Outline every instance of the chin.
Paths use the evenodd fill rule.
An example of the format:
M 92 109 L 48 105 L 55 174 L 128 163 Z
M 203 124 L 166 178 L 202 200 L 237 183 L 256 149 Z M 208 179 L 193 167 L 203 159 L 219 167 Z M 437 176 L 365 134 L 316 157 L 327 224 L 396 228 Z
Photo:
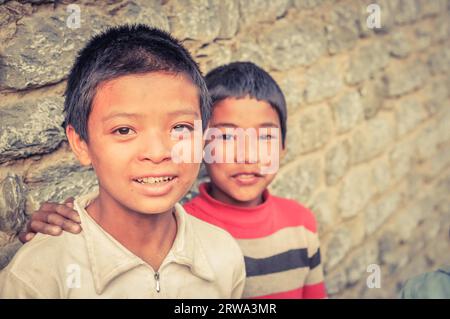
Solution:
M 135 202 L 130 208 L 135 211 L 139 213 L 148 215 L 159 214 L 164 213 L 174 208 L 176 201 L 164 200 L 160 200 L 148 199 L 144 201 L 141 201 L 138 203 Z
M 236 200 L 240 202 L 249 202 L 254 200 L 257 199 L 259 194 L 257 193 L 253 194 L 253 191 L 252 194 L 247 193 L 245 194 L 240 193 L 236 194 L 232 194 L 232 197 Z

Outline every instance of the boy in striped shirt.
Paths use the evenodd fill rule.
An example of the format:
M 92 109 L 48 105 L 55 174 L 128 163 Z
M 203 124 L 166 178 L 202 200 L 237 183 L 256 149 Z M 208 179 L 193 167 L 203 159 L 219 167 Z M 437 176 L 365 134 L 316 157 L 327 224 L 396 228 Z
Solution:
M 326 298 L 315 217 L 310 211 L 295 201 L 271 195 L 267 189 L 277 172 L 261 173 L 262 168 L 267 161 L 260 152 L 256 161 L 251 159 L 251 145 L 246 145 L 244 159 L 239 162 L 236 154 L 234 163 L 208 163 L 205 153 L 205 163 L 211 183 L 200 185 L 200 194 L 184 206 L 189 213 L 226 230 L 237 240 L 244 254 L 247 275 L 243 298 Z M 243 62 L 235 62 L 212 70 L 206 76 L 206 81 L 213 103 L 213 108 L 209 126 L 222 131 L 223 149 L 227 149 L 227 143 L 233 144 L 239 138 L 237 128 L 246 130 L 255 129 L 258 133 L 258 145 L 261 149 L 263 143 L 273 143 L 280 149 L 266 148 L 276 152 L 270 155 L 270 160 L 279 161 L 272 155 L 285 154 L 286 123 L 286 105 L 282 91 L 270 75 L 253 63 Z
M 205 149 L 205 163 L 211 182 L 200 185 L 198 196 L 184 205 L 187 212 L 198 218 L 227 230 L 237 241 L 245 257 L 247 279 L 243 294 L 243 298 L 326 298 L 326 293 L 323 276 L 316 222 L 313 213 L 295 201 L 271 195 L 267 188 L 275 177 L 277 171 L 263 172 L 263 167 L 268 159 L 261 156 L 261 151 L 255 158 L 251 158 L 251 151 L 264 146 L 266 150 L 270 149 L 269 161 L 276 162 L 285 154 L 286 124 L 287 113 L 285 100 L 281 89 L 269 74 L 251 62 L 236 62 L 213 69 L 206 76 L 206 81 L 213 103 L 212 115 L 209 125 L 215 138 L 210 144 L 215 146 L 208 159 L 208 144 Z M 62 217 L 52 217 L 58 227 L 42 227 L 42 223 L 35 223 L 41 227 L 30 227 L 33 232 L 59 233 L 63 229 L 75 232 L 82 230 L 79 226 Z M 33 214 L 33 219 L 40 221 L 49 220 L 48 216 L 58 212 L 68 218 L 75 215 L 67 206 L 55 204 L 46 204 L 45 209 Z M 242 130 L 257 130 L 257 147 L 248 141 L 250 135 L 246 136 L 242 149 L 244 156 L 239 159 L 239 143 L 235 143 Z M 233 161 L 213 161 L 222 155 Z

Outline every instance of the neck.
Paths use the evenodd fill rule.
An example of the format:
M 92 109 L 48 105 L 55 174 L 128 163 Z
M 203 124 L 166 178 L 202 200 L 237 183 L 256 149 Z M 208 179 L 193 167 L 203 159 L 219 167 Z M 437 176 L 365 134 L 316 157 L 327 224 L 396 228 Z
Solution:
M 151 265 L 154 269 L 158 269 L 171 247 L 175 239 L 177 231 L 176 226 L 176 222 L 173 209 L 166 212 L 155 214 L 145 214 L 134 211 L 122 205 L 100 190 L 99 196 L 87 207 L 87 211 L 92 218 L 107 232 L 114 238 L 133 253 Z
M 239 207 L 255 207 L 263 203 L 263 196 L 261 193 L 257 198 L 247 201 L 240 201 L 230 196 L 217 187 L 212 183 L 210 183 L 208 188 L 207 186 L 206 189 L 209 195 L 213 198 L 223 203 L 224 203 Z

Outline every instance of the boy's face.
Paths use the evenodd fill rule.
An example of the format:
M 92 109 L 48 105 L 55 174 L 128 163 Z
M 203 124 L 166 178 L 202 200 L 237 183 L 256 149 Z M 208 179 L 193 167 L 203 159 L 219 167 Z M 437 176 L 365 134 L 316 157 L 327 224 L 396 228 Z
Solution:
M 198 173 L 199 163 L 187 163 L 175 164 L 171 157 L 172 146 L 179 141 L 172 138 L 170 134 L 191 131 L 194 126 L 194 120 L 201 120 L 198 89 L 188 78 L 181 74 L 177 75 L 160 72 L 154 72 L 141 75 L 126 75 L 101 84 L 97 90 L 88 122 L 88 143 L 81 141 L 78 146 L 71 142 L 72 147 L 83 164 L 92 164 L 98 178 L 101 195 L 117 206 L 136 212 L 147 214 L 165 212 L 171 210 L 176 202 L 186 194 Z M 194 138 L 194 134 L 187 134 L 188 138 Z
M 217 199 L 231 204 L 243 206 L 253 206 L 259 204 L 262 199 L 262 193 L 274 178 L 277 173 L 261 174 L 261 167 L 268 163 L 255 148 L 259 149 L 263 143 L 275 143 L 277 162 L 280 154 L 284 156 L 284 150 L 281 139 L 280 120 L 276 110 L 267 102 L 246 97 L 241 99 L 229 98 L 220 101 L 214 105 L 210 124 L 210 128 L 218 128 L 225 134 L 223 144 L 229 143 L 231 139 L 227 132 L 227 128 L 255 129 L 257 133 L 257 145 L 250 143 L 247 136 L 245 146 L 245 159 L 244 163 L 239 163 L 234 155 L 234 163 L 217 163 L 205 164 L 211 180 L 212 188 L 212 195 Z M 252 151 L 258 155 L 257 160 L 252 162 L 248 156 Z M 238 154 L 237 143 L 234 143 L 235 149 L 234 154 Z

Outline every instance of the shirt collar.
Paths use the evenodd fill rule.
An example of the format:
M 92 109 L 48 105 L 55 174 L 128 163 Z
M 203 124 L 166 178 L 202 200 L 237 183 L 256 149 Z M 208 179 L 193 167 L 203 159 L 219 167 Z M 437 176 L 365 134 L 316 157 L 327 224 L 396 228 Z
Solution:
M 147 265 L 147 263 L 131 252 L 110 235 L 102 228 L 95 221 L 87 212 L 85 208 L 98 196 L 98 191 L 75 199 L 74 207 L 79 212 L 85 241 L 95 287 L 97 293 L 101 294 L 110 281 L 122 274 L 140 265 Z M 168 263 L 175 263 L 189 267 L 192 273 L 196 276 L 209 281 L 215 280 L 215 276 L 204 251 L 199 241 L 198 236 L 192 224 L 192 217 L 188 215 L 180 204 L 176 202 L 175 207 L 175 215 L 177 223 L 177 233 L 172 247 L 159 269 L 162 270 Z
M 195 203 L 199 203 L 204 214 L 208 215 L 208 220 L 218 221 L 222 226 L 229 231 L 236 227 L 242 229 L 248 229 L 256 227 L 262 227 L 269 222 L 268 221 L 273 220 L 274 209 L 274 198 L 266 188 L 263 193 L 263 202 L 257 206 L 249 207 L 240 207 L 230 204 L 222 202 L 214 198 L 208 193 L 209 189 L 209 184 L 205 183 L 199 186 L 199 196 L 195 197 L 192 202 Z
M 263 201 L 262 203 L 256 206 L 250 207 L 238 207 L 234 205 L 222 202 L 212 197 L 208 192 L 210 187 L 210 183 L 203 183 L 199 185 L 199 195 L 212 205 L 217 207 L 226 208 L 234 210 L 249 211 L 259 211 L 269 206 L 272 200 L 272 196 L 267 188 L 264 190 L 262 195 Z

